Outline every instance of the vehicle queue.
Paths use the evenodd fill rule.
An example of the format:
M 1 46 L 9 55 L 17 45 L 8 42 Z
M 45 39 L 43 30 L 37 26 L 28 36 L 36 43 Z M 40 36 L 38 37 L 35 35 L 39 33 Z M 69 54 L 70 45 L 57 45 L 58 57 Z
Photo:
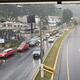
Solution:
M 0 62 L 1 64 L 7 61 L 5 60 L 10 56 L 16 55 L 17 54 L 21 52 L 23 52 L 29 50 L 30 47 L 38 46 L 37 49 L 35 49 L 32 53 L 33 59 L 35 57 L 39 57 L 40 53 L 40 45 L 39 47 L 40 41 L 40 37 L 36 36 L 32 38 L 28 41 L 30 42 L 24 41 L 16 48 L 9 48 L 4 50 L 0 52 Z M 56 37 L 57 37 L 61 36 L 61 32 L 57 32 L 56 34 L 52 36 L 52 34 L 50 33 L 46 33 L 46 38 L 43 38 L 42 41 L 47 41 L 49 43 L 53 43 Z M 43 48 L 43 52 L 44 54 L 44 50 Z M 48 36 L 48 37 L 47 38 L 47 36 Z

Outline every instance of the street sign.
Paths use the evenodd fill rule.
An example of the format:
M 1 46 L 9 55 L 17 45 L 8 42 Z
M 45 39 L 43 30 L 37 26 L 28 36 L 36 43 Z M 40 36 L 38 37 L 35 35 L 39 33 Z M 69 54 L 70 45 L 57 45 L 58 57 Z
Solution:
M 27 23 L 35 23 L 35 16 L 34 15 L 31 15 L 27 16 Z
M 0 39 L 0 43 L 5 43 L 5 40 L 4 39 Z

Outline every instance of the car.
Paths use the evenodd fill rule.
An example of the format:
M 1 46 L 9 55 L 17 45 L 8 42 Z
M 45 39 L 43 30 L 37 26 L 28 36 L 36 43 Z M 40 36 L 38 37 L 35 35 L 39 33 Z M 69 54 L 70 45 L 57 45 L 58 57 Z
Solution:
M 59 37 L 61 35 L 58 33 L 54 36 Z
M 46 37 L 49 38 L 50 36 L 50 34 L 48 33 L 46 33 Z
M 29 42 L 29 45 L 32 47 L 38 45 L 40 40 L 40 37 L 36 36 L 32 38 L 31 38 Z
M 32 53 L 34 59 L 37 60 L 41 57 L 40 48 L 41 47 L 39 47 L 35 48 L 35 49 Z M 44 49 L 42 47 L 42 56 L 44 56 Z
M 43 41 L 46 41 L 47 39 L 47 37 L 45 37 L 44 36 Z
M 21 52 L 29 49 L 29 44 L 25 42 L 21 43 L 21 45 L 17 48 L 17 52 Z
M 16 49 L 10 48 L 8 49 L 6 49 L 1 52 L 0 53 L 0 58 L 5 58 L 11 55 L 16 53 L 18 51 Z
M 38 45 L 40 43 L 36 40 L 32 40 L 30 41 L 29 42 L 29 46 L 32 47 Z
M 53 43 L 55 39 L 56 38 L 51 36 L 48 40 L 49 43 Z
M 59 34 L 62 34 L 64 32 L 60 31 Z
M 40 39 L 41 38 L 37 36 L 33 36 L 35 37 L 31 38 L 30 42 L 32 40 L 36 40 L 36 41 Z

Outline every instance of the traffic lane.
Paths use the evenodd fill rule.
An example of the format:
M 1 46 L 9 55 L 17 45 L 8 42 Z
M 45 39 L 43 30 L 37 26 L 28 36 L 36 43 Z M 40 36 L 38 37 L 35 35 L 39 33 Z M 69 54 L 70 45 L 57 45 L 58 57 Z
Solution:
M 6 76 L 10 77 L 9 75 L 11 75 L 11 72 L 14 71 L 18 66 L 22 65 L 22 63 L 24 63 L 25 60 L 30 59 L 31 61 L 32 57 L 31 54 L 34 49 L 34 48 L 28 51 L 28 52 L 26 52 L 26 54 L 22 53 L 22 54 L 20 53 L 21 55 L 18 55 L 10 59 L 10 60 L 7 61 L 6 63 L 0 66 L 0 80 L 6 80 Z M 23 57 L 22 55 L 24 55 Z M 29 57 L 30 55 L 31 57 Z M 28 62 L 29 63 L 29 61 Z M 23 65 L 23 66 L 25 66 Z M 27 54 L 27 55 L 26 55 Z M 16 72 L 15 72 L 16 73 Z M 12 80 L 12 79 L 11 80 Z
M 32 55 L 29 55 L 31 56 L 27 56 L 29 57 L 23 61 L 25 62 L 23 62 L 18 66 L 15 67 L 17 68 L 12 69 L 9 75 L 8 75 L 4 78 L 2 79 L 5 80 L 26 80 L 27 79 L 27 80 L 31 78 L 29 76 L 32 72 L 33 67 L 32 69 L 33 65 L 32 67 Z M 27 78 L 25 78 L 26 76 Z
M 59 54 L 60 52 L 59 57 L 56 70 L 55 75 L 55 80 L 68 80 L 68 79 L 67 75 L 68 77 L 67 72 L 67 43 L 68 37 L 64 42 L 63 46 L 62 44 Z
M 26 76 L 29 76 L 29 78 L 27 77 L 27 79 L 30 79 L 33 74 L 32 75 L 33 67 L 32 66 L 33 66 L 33 63 L 31 63 L 32 62 L 32 56 L 31 54 L 33 50 L 36 49 L 35 48 L 33 50 L 29 50 L 27 52 L 24 52 L 24 53 L 18 53 L 19 55 L 17 55 L 15 57 L 12 57 L 12 58 L 7 60 L 7 62 L 4 65 L 0 66 L 1 71 L 0 71 L 0 80 L 10 80 L 11 79 L 11 80 L 16 80 L 16 79 L 19 79 L 19 80 L 23 78 L 24 79 L 25 78 L 24 75 L 21 74 L 23 74 L 26 73 Z M 38 66 L 38 62 L 36 63 L 36 66 Z M 45 45 L 44 47 L 47 46 Z M 48 46 L 49 48 L 50 46 Z M 28 61 L 28 59 L 30 60 Z M 23 64 L 23 62 L 25 63 Z M 24 66 L 26 66 L 25 68 Z M 28 70 L 26 71 L 26 69 Z M 45 48 L 48 49 L 48 48 Z M 27 64 L 27 65 L 24 64 Z M 26 63 L 26 62 L 28 62 Z M 7 72 L 9 72 L 7 73 Z M 45 50 L 46 51 L 46 50 Z M 29 57 L 30 56 L 30 57 Z M 23 65 L 22 64 L 23 64 Z M 21 66 L 21 67 L 20 67 Z M 20 73 L 21 72 L 21 73 Z
M 66 68 L 67 72 L 66 70 L 67 73 L 66 76 L 64 76 L 63 72 L 64 74 L 64 69 L 63 71 L 64 67 L 61 66 L 61 67 L 59 66 L 63 64 L 61 64 L 62 62 L 62 61 L 61 59 L 61 63 L 60 63 L 58 67 L 59 67 L 61 68 L 59 68 L 58 72 L 58 76 L 56 77 L 59 77 L 55 80 L 65 80 L 66 78 L 65 77 L 67 77 L 67 80 L 71 79 L 69 80 L 80 80 L 80 74 L 79 76 L 80 72 L 80 69 L 79 71 L 80 65 L 79 63 L 80 57 L 79 53 L 78 55 L 79 52 L 78 51 L 80 47 L 79 43 L 80 44 L 79 40 L 80 42 L 80 27 L 77 29 L 67 38 L 65 43 L 63 44 L 66 46 L 64 46 L 62 51 L 64 51 L 61 53 L 63 57 L 63 54 L 67 54 L 69 55 L 66 55 L 66 60 L 68 59 L 68 61 L 66 61 L 66 64 L 67 64 L 66 67 L 68 65 L 68 68 Z M 64 62 L 63 66 L 65 65 L 65 64 Z M 61 74 L 61 78 L 60 76 Z M 76 31 L 77 30 L 79 31 Z M 65 49 L 67 50 L 64 50 Z M 63 52 L 64 52 L 65 53 L 63 53 Z M 75 60 L 74 61 L 74 59 L 75 59 Z M 76 68 L 77 68 L 77 69 L 76 70 Z M 68 73 L 68 71 L 69 71 L 69 72 Z M 62 79 L 62 77 L 63 77 L 63 78 Z M 68 79 L 68 78 L 69 78 L 69 79 Z
M 32 75 L 33 67 L 32 67 L 33 66 L 33 63 L 32 63 L 32 54 L 31 54 L 32 52 L 35 48 L 33 48 L 33 50 L 28 50 L 27 52 L 24 52 L 24 53 L 18 53 L 19 55 L 16 55 L 10 59 L 8 59 L 8 61 L 4 65 L 0 66 L 1 71 L 0 71 L 0 80 L 10 80 L 11 79 L 11 80 L 15 80 L 17 78 L 17 79 L 20 79 L 21 78 L 22 79 L 22 78 L 24 79 L 22 74 L 26 73 L 24 71 L 26 71 L 25 69 L 27 69 L 26 76 L 28 75 L 29 76 L 29 78 L 27 77 L 27 79 L 30 79 Z M 38 66 L 38 61 L 36 66 Z M 23 63 L 24 62 L 24 65 L 22 65 Z M 22 66 L 22 67 L 19 67 L 19 66 Z M 25 63 L 25 62 L 27 62 L 27 63 Z M 25 64 L 27 64 L 27 65 L 25 65 Z M 24 66 L 26 66 L 25 68 Z M 28 59 L 29 59 L 29 62 Z M 18 69 L 18 68 L 20 68 Z M 7 72 L 9 72 L 7 73 Z M 46 46 L 46 45 L 45 45 Z M 30 57 L 29 56 L 30 56 Z M 25 60 L 26 60 L 26 61 Z M 25 62 L 24 62 L 25 61 Z M 18 67 L 18 68 L 17 68 Z M 23 68 L 22 67 L 23 67 Z M 20 69 L 20 70 L 19 69 Z M 24 69 L 24 70 L 23 70 Z M 19 77 L 20 76 L 20 77 Z
M 55 80 L 68 80 L 67 75 L 67 58 L 66 60 L 67 56 L 66 58 L 67 54 L 67 40 L 65 40 L 64 43 L 61 48 L 58 61 L 56 72 L 55 76 Z M 66 44 L 66 45 L 65 46 L 65 44 Z
M 80 26 L 78 26 L 76 30 L 72 35 L 72 38 L 71 36 L 68 42 L 68 50 L 69 48 L 68 53 L 69 57 L 68 55 L 69 59 L 68 57 L 69 61 L 69 65 L 70 75 L 70 80 L 80 80 L 80 62 L 79 64 L 80 58 L 80 44 L 79 46 L 80 42 Z
M 16 75 L 14 70 L 14 74 L 13 74 L 14 76 L 11 76 L 7 80 L 11 79 L 11 80 L 24 80 L 27 79 L 27 80 L 32 80 L 34 74 L 34 71 L 38 68 L 40 67 L 39 61 L 35 61 L 35 66 L 33 66 L 34 64 L 32 63 L 33 61 L 32 55 L 30 57 L 28 57 L 29 61 L 28 60 L 24 61 L 24 64 L 22 65 L 22 68 L 20 67 L 20 68 L 18 68 L 19 70 L 18 70 L 19 72 L 16 72 Z M 30 63 L 28 64 L 28 62 Z M 22 72 L 20 73 L 20 72 Z M 26 63 L 25 63 L 26 62 Z M 26 65 L 25 65 L 26 64 Z M 25 67 L 24 66 L 25 66 Z M 23 68 L 24 67 L 24 68 Z M 15 77 L 15 78 L 14 77 Z
M 53 43 L 49 43 L 48 41 L 44 41 L 44 46 L 43 44 L 44 48 L 45 55 L 46 53 L 50 47 L 50 45 L 51 47 Z

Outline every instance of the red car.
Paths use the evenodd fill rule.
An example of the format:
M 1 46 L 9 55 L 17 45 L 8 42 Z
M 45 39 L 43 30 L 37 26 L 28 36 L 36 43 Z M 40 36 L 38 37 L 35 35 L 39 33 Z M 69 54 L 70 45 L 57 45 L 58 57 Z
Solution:
M 16 53 L 18 51 L 12 48 L 8 48 L 10 49 L 7 49 L 1 52 L 0 54 L 0 58 L 5 58 L 11 55 Z
M 21 42 L 21 44 L 17 49 L 18 52 L 21 52 L 26 50 L 29 49 L 29 44 L 27 44 L 23 42 L 22 44 Z

